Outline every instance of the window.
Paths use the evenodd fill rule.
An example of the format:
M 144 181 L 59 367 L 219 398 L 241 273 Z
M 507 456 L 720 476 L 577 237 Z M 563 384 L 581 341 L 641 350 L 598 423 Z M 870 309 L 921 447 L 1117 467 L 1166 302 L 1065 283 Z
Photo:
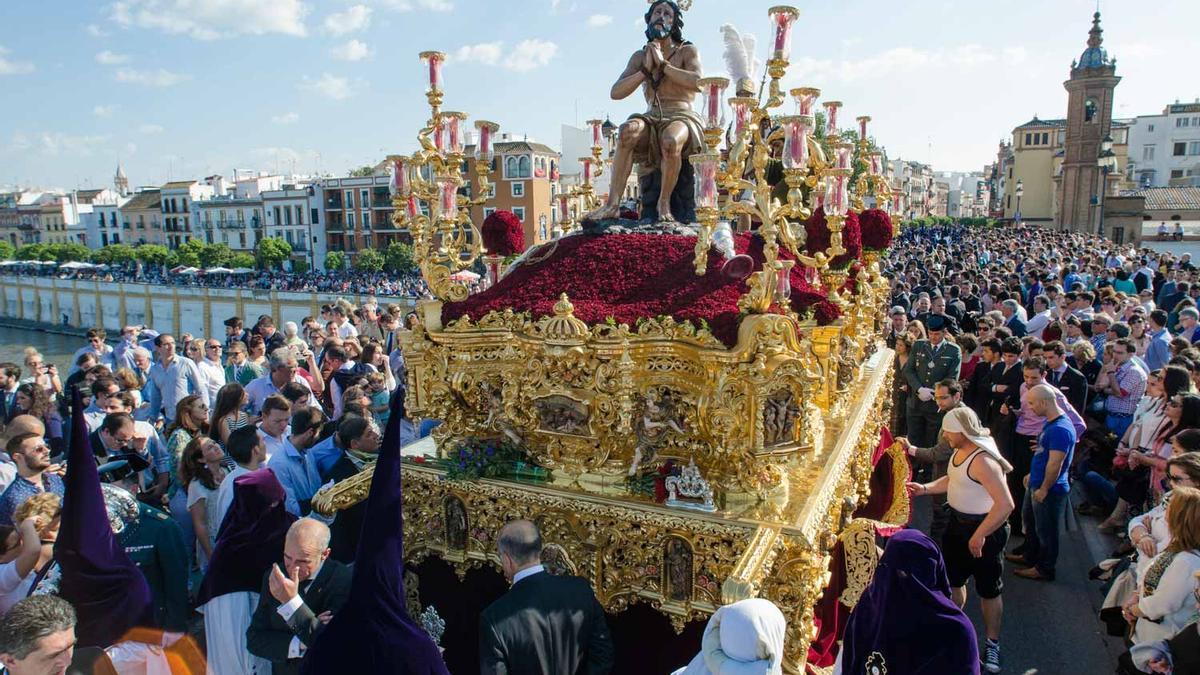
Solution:
M 531 177 L 531 173 L 530 158 L 527 156 L 521 156 L 518 161 L 518 177 L 523 178 L 527 178 Z
M 1032 145 L 1032 140 L 1031 142 L 1032 134 L 1028 133 L 1026 133 L 1024 137 L 1024 144 L 1027 146 Z
M 1172 170 L 1170 175 L 1171 179 L 1182 178 L 1184 177 L 1184 171 L 1180 169 L 1181 170 Z
M 187 200 L 188 199 L 184 198 L 181 201 L 181 212 L 186 212 L 188 209 Z
M 483 210 L 483 214 L 485 219 L 494 213 L 496 209 L 493 207 L 485 207 Z
M 1173 156 L 1183 156 L 1186 154 L 1187 144 L 1186 142 L 1176 142 L 1173 146 Z
M 370 189 L 361 189 L 360 191 L 359 208 L 368 208 L 370 205 Z
M 273 212 L 274 220 L 277 225 L 282 223 L 280 207 L 277 206 L 273 208 Z
M 295 219 L 295 223 L 299 225 L 303 225 L 303 210 L 301 206 L 297 205 L 294 207 Z
M 353 190 L 344 190 L 344 208 L 353 208 Z
M 1185 127 L 1189 126 L 1189 122 L 1188 118 L 1178 118 L 1175 120 L 1177 128 Z
M 516 215 L 523 224 L 525 220 L 525 207 L 514 207 L 513 210 L 514 215 Z
M 1188 144 L 1188 148 L 1187 155 L 1200 155 L 1200 141 L 1190 141 Z
M 311 220 L 311 224 L 319 224 L 319 212 L 317 208 L 312 208 L 310 212 Z M 298 205 L 296 208 L 300 208 Z
M 504 173 L 504 178 L 514 178 L 518 177 L 518 162 L 517 157 L 513 156 L 505 158 Z
M 283 224 L 288 225 L 293 225 L 292 218 L 292 210 L 284 208 L 284 215 L 285 219 Z
M 1097 105 L 1094 99 L 1088 99 L 1085 103 L 1084 109 L 1085 117 L 1085 122 L 1091 122 L 1095 121 L 1097 109 Z
M 522 181 L 517 181 L 510 184 L 511 188 L 511 197 L 517 198 L 524 197 L 524 185 Z
M 1155 125 L 1153 124 L 1148 124 L 1147 131 L 1151 133 L 1155 131 Z
M 369 211 L 363 211 L 361 215 L 361 220 L 363 229 L 369 229 L 371 226 L 371 219 Z
M 346 215 L 346 221 L 348 229 L 353 229 L 355 222 L 355 212 L 348 212 Z
M 246 249 L 246 235 L 244 231 L 239 232 L 239 248 Z
M 1149 162 L 1154 161 L 1155 149 L 1155 145 L 1147 145 L 1143 147 L 1143 155 L 1142 157 L 1143 161 Z
M 1049 136 L 1048 132 L 1043 132 L 1041 135 L 1041 140 L 1040 145 L 1048 145 L 1049 141 Z

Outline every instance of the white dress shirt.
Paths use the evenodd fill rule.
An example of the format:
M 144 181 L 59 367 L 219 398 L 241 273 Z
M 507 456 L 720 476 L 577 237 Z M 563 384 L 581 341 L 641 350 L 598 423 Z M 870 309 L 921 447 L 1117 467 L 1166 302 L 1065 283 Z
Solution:
M 224 368 L 217 362 L 206 358 L 201 360 L 196 364 L 204 379 L 204 383 L 207 389 L 209 401 L 215 404 L 218 391 L 226 384 L 226 380 Z
M 282 603 L 277 609 L 277 612 L 286 624 L 292 617 L 299 608 L 305 604 L 299 593 L 299 592 L 286 603 Z M 298 636 L 293 636 L 289 644 L 288 655 L 288 659 L 301 658 L 306 650 L 306 646 L 300 640 Z M 324 563 L 316 568 L 311 574 L 307 580 L 301 582 L 302 585 L 316 579 Z
M 515 585 L 522 580 L 533 575 L 544 571 L 544 567 L 541 563 L 519 571 L 514 574 L 512 585 Z

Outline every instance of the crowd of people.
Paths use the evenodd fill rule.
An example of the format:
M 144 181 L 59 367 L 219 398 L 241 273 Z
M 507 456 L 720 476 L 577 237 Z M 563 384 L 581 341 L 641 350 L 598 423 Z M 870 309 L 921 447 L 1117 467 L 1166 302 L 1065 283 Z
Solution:
M 1039 228 L 973 228 L 948 226 L 906 230 L 896 239 L 885 264 L 893 286 L 885 339 L 895 351 L 892 430 L 912 457 L 916 474 L 907 488 L 914 497 L 930 496 L 930 536 L 939 543 L 955 605 L 965 606 L 967 581 L 973 577 L 983 616 L 982 668 L 999 673 L 1005 562 L 1014 565 L 1018 583 L 1055 583 L 1065 511 L 1101 519 L 1093 526 L 1116 537 L 1113 554 L 1092 572 L 1108 593 L 1102 617 L 1111 635 L 1127 637 L 1129 648 L 1116 666 L 1121 673 L 1183 673 L 1196 671 L 1200 589 L 1200 332 L 1197 328 L 1200 274 L 1189 256 L 1116 245 L 1098 237 Z
M 318 271 L 301 273 L 278 270 L 258 270 L 242 273 L 192 271 L 187 273 L 176 273 L 156 265 L 116 265 L 99 268 L 61 269 L 54 265 L 34 265 L 12 265 L 4 268 L 4 274 L 80 279 L 92 279 L 108 282 L 131 282 L 190 287 L 240 288 L 330 294 L 342 294 L 373 295 L 387 297 L 426 297 L 429 292 L 428 287 L 417 271 L 404 273 L 352 271 Z

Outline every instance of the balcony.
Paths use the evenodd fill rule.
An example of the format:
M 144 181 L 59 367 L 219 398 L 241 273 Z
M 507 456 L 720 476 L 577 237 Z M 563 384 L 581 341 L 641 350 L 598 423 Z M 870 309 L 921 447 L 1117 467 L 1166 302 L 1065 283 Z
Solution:
M 341 196 L 336 197 L 338 198 L 327 198 L 325 201 L 325 208 L 330 209 L 343 209 Z

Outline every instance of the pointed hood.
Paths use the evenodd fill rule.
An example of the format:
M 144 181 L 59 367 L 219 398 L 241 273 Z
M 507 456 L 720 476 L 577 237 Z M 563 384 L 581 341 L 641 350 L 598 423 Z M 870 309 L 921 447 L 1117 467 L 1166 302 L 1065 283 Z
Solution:
M 132 628 L 153 625 L 153 608 L 151 592 L 145 578 L 128 556 L 112 532 L 90 443 L 79 391 L 73 392 L 71 441 L 68 457 L 60 531 L 54 547 L 54 557 L 63 572 L 58 594 L 70 602 L 77 612 L 76 636 L 80 647 L 108 647 L 117 642 Z
M 404 561 L 400 437 L 401 422 L 404 415 L 403 388 L 398 388 L 392 399 L 390 416 L 374 471 L 356 557 L 350 598 L 341 611 L 337 613 L 308 650 L 301 666 L 302 675 L 338 672 L 351 672 L 363 675 L 449 675 L 439 651 L 429 636 L 407 612 L 404 582 Z

